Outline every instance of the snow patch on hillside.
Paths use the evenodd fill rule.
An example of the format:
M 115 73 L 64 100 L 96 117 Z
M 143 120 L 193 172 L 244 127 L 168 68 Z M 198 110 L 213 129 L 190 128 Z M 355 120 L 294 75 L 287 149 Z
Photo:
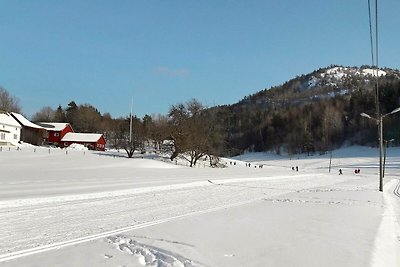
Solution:
M 329 69 L 324 73 L 321 74 L 321 75 L 323 78 L 326 74 L 331 76 L 331 78 L 338 80 L 342 79 L 343 77 L 347 77 L 347 73 L 345 72 L 349 69 L 348 68 L 340 67 L 336 67 Z
M 362 73 L 364 76 L 370 75 L 376 77 L 377 75 L 377 71 L 373 69 L 364 69 L 363 68 Z M 387 74 L 386 72 L 382 70 L 378 70 L 378 75 L 379 77 L 384 76 Z
M 373 77 L 377 77 L 377 72 L 375 69 L 367 68 L 362 69 L 358 68 L 338 67 L 332 67 L 322 72 L 312 76 L 306 81 L 304 85 L 305 89 L 310 89 L 314 88 L 318 86 L 329 86 L 338 87 L 343 80 L 344 79 L 354 76 L 369 77 L 367 76 Z M 387 72 L 382 70 L 378 70 L 378 75 L 379 77 L 387 75 Z M 337 94 L 332 94 L 330 95 L 326 94 L 323 98 L 333 97 Z M 349 91 L 345 88 L 341 90 L 340 95 L 343 95 L 344 89 L 347 93 Z

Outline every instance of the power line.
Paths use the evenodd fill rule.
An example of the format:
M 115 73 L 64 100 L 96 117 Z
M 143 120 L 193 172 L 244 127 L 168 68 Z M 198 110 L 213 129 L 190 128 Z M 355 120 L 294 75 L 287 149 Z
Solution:
M 372 62 L 372 66 L 376 65 L 375 64 L 374 59 L 373 42 L 372 25 L 371 13 L 370 0 L 368 0 L 368 7 L 369 23 L 370 40 L 370 45 Z
M 374 54 L 374 39 L 372 27 L 371 2 L 372 1 L 368 0 L 368 9 L 369 23 L 370 45 L 371 58 L 372 62 L 372 67 L 374 68 L 376 77 L 376 89 L 375 93 L 376 109 L 376 116 L 379 117 L 380 115 L 380 111 L 379 90 L 379 79 L 378 58 L 378 2 L 379 1 L 375 0 L 375 57 Z M 376 63 L 375 61 L 376 58 Z
M 379 60 L 378 47 L 378 0 L 375 0 L 375 45 L 376 53 L 375 51 L 376 67 L 376 85 L 377 103 L 377 111 L 379 117 L 381 115 L 380 108 L 379 81 L 379 64 L 378 58 Z

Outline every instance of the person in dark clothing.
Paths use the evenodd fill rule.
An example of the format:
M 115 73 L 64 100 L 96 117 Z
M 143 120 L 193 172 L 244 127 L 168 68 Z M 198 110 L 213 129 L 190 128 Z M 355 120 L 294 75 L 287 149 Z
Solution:
M 339 175 L 340 175 L 344 174 L 342 173 L 342 169 L 339 169 Z

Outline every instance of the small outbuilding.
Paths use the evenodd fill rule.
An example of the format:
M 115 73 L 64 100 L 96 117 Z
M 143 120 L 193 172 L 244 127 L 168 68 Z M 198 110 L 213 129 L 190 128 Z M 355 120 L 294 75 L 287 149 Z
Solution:
M 21 127 L 21 133 L 20 140 L 24 142 L 39 146 L 44 144 L 46 141 L 48 137 L 47 131 L 43 127 L 33 123 L 27 119 L 22 115 L 21 114 L 12 112 L 11 115 L 20 125 Z
M 81 144 L 91 150 L 105 151 L 106 140 L 102 134 L 90 133 L 77 133 L 69 132 L 65 134 L 61 140 L 60 145 L 61 148 L 67 147 L 74 143 Z
M 73 130 L 70 124 L 68 123 L 62 123 L 44 122 L 40 122 L 39 125 L 46 129 L 48 133 L 47 143 L 52 145 L 61 146 L 61 139 L 68 133 L 73 132 Z
M 21 132 L 21 127 L 19 123 L 10 115 L 10 113 L 0 111 L 0 145 L 17 145 L 20 140 Z

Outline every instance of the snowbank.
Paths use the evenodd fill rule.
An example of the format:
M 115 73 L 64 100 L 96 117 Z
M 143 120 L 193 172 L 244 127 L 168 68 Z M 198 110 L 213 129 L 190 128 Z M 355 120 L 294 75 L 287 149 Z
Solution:
M 65 149 L 70 150 L 83 151 L 87 151 L 88 149 L 88 148 L 81 144 L 73 143 Z

